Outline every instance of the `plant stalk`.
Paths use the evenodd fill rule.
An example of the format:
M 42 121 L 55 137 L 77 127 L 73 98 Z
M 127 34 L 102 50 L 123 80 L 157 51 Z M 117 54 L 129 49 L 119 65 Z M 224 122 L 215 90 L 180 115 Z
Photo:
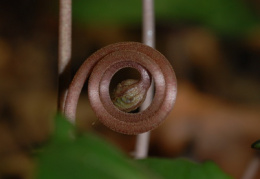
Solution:
M 143 39 L 143 43 L 153 48 L 155 48 L 155 29 L 154 10 L 154 0 L 143 0 L 143 11 L 142 9 L 143 15 L 143 36 L 142 34 Z M 144 132 L 146 133 L 139 134 L 137 137 L 135 152 L 134 154 L 136 159 L 139 159 L 146 158 L 148 154 L 149 146 L 150 132 Z M 152 83 L 147 93 L 147 96 L 145 100 L 140 108 L 141 111 L 146 109 L 151 103 L 152 101 L 154 88 L 154 84 Z
M 60 3 L 59 22 L 59 35 L 58 62 L 58 111 L 61 112 L 63 111 L 65 101 L 67 93 L 68 88 L 70 83 L 71 75 L 70 67 L 71 59 L 71 8 L 72 4 L 71 0 L 60 0 L 59 3 Z

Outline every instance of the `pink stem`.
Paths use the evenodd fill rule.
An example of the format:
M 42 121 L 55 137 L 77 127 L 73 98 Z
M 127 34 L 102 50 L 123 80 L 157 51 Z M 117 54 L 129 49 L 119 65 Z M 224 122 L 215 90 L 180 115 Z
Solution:
M 154 1 L 152 0 L 143 0 L 143 43 L 153 48 L 155 48 L 155 31 L 154 12 Z M 136 159 L 146 158 L 148 154 L 149 147 L 150 131 L 140 134 L 137 137 L 135 152 L 134 154 Z M 145 109 L 150 105 L 152 101 L 154 88 L 154 84 L 152 82 L 152 84 L 149 90 L 148 90 L 146 99 L 141 107 L 141 111 Z
M 58 92 L 58 109 L 59 111 L 63 111 L 64 106 L 63 105 L 65 101 L 66 96 L 70 81 L 70 71 L 71 51 L 71 0 L 60 0 L 60 9 L 59 30 L 59 35 L 58 64 L 58 73 L 59 77 Z

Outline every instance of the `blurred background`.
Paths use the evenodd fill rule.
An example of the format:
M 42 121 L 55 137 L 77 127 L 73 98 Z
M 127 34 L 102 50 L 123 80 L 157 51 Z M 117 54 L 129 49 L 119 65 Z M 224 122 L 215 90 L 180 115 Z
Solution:
M 260 156 L 249 146 L 260 137 L 260 0 L 155 0 L 156 30 L 156 48 L 165 55 L 174 68 L 178 81 L 178 93 L 175 107 L 164 124 L 152 132 L 150 151 L 148 155 L 172 158 L 183 156 L 198 161 L 213 160 L 226 172 L 235 178 L 240 178 L 248 167 L 251 161 Z M 51 132 L 51 123 L 56 112 L 57 92 L 58 12 L 59 8 L 58 1 L 30 0 L 18 0 L 14 1 L 2 0 L 0 4 L 0 178 L 30 178 L 31 172 L 35 166 L 30 156 L 30 150 L 46 141 Z M 102 0 L 75 0 L 73 2 L 72 75 L 76 72 L 78 68 L 87 57 L 100 48 L 112 43 L 124 41 L 142 41 L 142 4 L 140 0 L 123 1 L 117 0 L 110 1 Z M 102 125 L 96 118 L 89 105 L 85 88 L 80 99 L 78 109 L 78 127 L 84 131 L 94 131 L 120 148 L 129 156 L 134 151 L 136 137 L 116 133 Z M 255 177 L 260 179 L 260 168 Z

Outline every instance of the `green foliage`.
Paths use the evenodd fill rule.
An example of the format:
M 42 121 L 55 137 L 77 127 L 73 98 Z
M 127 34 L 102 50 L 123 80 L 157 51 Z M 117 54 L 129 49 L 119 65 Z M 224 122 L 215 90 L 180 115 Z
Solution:
M 212 29 L 221 34 L 235 36 L 246 34 L 259 25 L 259 18 L 249 9 L 247 4 L 241 0 L 164 0 L 155 0 L 155 14 L 158 21 L 163 21 L 174 24 L 177 22 L 192 22 L 199 23 Z M 101 23 L 133 24 L 141 23 L 142 19 L 142 2 L 139 0 L 124 1 L 116 0 L 111 1 L 103 0 L 96 1 L 94 0 L 78 0 L 73 2 L 73 15 L 75 21 L 90 24 L 97 23 Z
M 257 141 L 253 143 L 251 147 L 255 149 L 260 150 L 260 140 L 257 140 Z
M 135 178 L 138 179 L 153 178 L 152 176 L 143 172 L 136 167 L 131 160 L 126 157 L 119 151 L 115 148 L 111 147 L 108 143 L 91 134 L 85 135 L 76 135 L 74 128 L 69 122 L 59 115 L 56 119 L 56 129 L 53 137 L 49 145 L 44 148 L 42 152 L 38 154 L 38 172 L 37 179 L 80 179 L 88 177 L 89 178 L 106 178 L 131 179 Z
M 139 179 L 174 178 L 182 179 L 199 178 L 201 179 L 206 178 L 213 178 L 224 179 L 228 178 L 216 165 L 210 162 L 207 162 L 203 164 L 197 164 L 184 159 L 171 160 L 161 159 L 149 159 L 137 161 L 131 159 L 126 156 L 117 149 L 98 137 L 92 134 L 88 134 L 80 135 L 76 133 L 75 129 L 66 119 L 59 115 L 56 118 L 56 129 L 50 143 L 37 153 L 38 170 L 37 171 L 37 179 L 76 179 L 89 178 L 94 179 L 96 178 L 117 179 Z
M 140 163 L 144 164 L 150 169 L 157 174 L 161 176 L 168 179 L 172 178 L 185 179 L 193 179 L 197 178 L 202 179 L 228 179 L 232 178 L 230 177 L 225 174 L 212 162 L 206 162 L 201 164 L 193 162 L 183 158 L 173 160 L 167 159 L 147 158 L 149 159 L 141 160 Z
M 115 0 L 111 1 L 103 0 L 95 1 L 97 0 L 76 0 L 78 1 L 73 1 L 73 15 L 74 19 L 78 22 L 89 23 L 121 23 L 119 24 L 126 23 L 136 23 L 140 22 L 141 18 L 142 5 L 140 0 L 133 0 L 129 1 Z
M 184 21 L 186 20 L 196 22 L 211 28 L 217 32 L 225 35 L 229 35 L 233 36 L 242 35 L 249 32 L 254 28 L 259 25 L 259 19 L 248 7 L 244 1 L 240 0 L 210 0 L 212 1 L 204 0 L 162 0 L 158 1 L 155 1 L 156 11 L 158 15 L 161 19 L 168 19 L 170 20 L 174 19 L 178 21 Z M 165 5 L 169 5 L 166 7 Z

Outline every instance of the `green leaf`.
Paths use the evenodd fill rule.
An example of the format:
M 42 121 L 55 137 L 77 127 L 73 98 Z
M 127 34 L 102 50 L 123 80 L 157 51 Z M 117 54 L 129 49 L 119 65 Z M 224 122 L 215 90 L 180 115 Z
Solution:
M 55 118 L 55 127 L 53 135 L 51 139 L 53 143 L 57 142 L 57 143 L 73 141 L 75 137 L 76 131 L 75 127 L 62 115 L 61 114 L 57 114 Z
M 93 179 L 97 178 L 116 179 L 141 179 L 156 178 L 155 176 L 141 167 L 125 156 L 117 149 L 111 146 L 111 145 L 92 134 L 82 135 L 75 135 L 71 138 L 71 131 L 75 131 L 74 127 L 64 118 L 59 115 L 56 118 L 56 130 L 50 142 L 38 155 L 37 161 L 38 161 L 37 179 L 76 179 L 89 178 Z
M 46 145 L 43 149 L 36 153 L 37 157 L 37 166 L 36 179 L 80 179 L 85 178 L 98 179 L 102 178 L 111 179 L 169 179 L 175 178 L 182 179 L 192 179 L 196 178 L 203 179 L 226 179 L 231 178 L 226 175 L 212 162 L 207 162 L 202 164 L 198 164 L 185 159 L 168 160 L 166 159 L 156 159 L 154 158 L 142 160 L 132 160 L 126 156 L 119 150 L 100 138 L 93 134 L 80 135 L 76 133 L 75 127 L 71 124 L 61 115 L 57 115 L 55 121 L 56 126 L 55 131 L 48 145 Z
M 197 178 L 202 179 L 232 179 L 217 167 L 217 165 L 212 162 L 206 162 L 201 164 L 193 162 L 189 160 L 183 158 L 172 160 L 168 159 L 150 158 L 147 159 L 142 160 L 138 161 L 142 164 L 145 164 L 148 168 L 164 178 L 165 179 L 170 179 L 174 178 L 183 179 L 193 179 Z

